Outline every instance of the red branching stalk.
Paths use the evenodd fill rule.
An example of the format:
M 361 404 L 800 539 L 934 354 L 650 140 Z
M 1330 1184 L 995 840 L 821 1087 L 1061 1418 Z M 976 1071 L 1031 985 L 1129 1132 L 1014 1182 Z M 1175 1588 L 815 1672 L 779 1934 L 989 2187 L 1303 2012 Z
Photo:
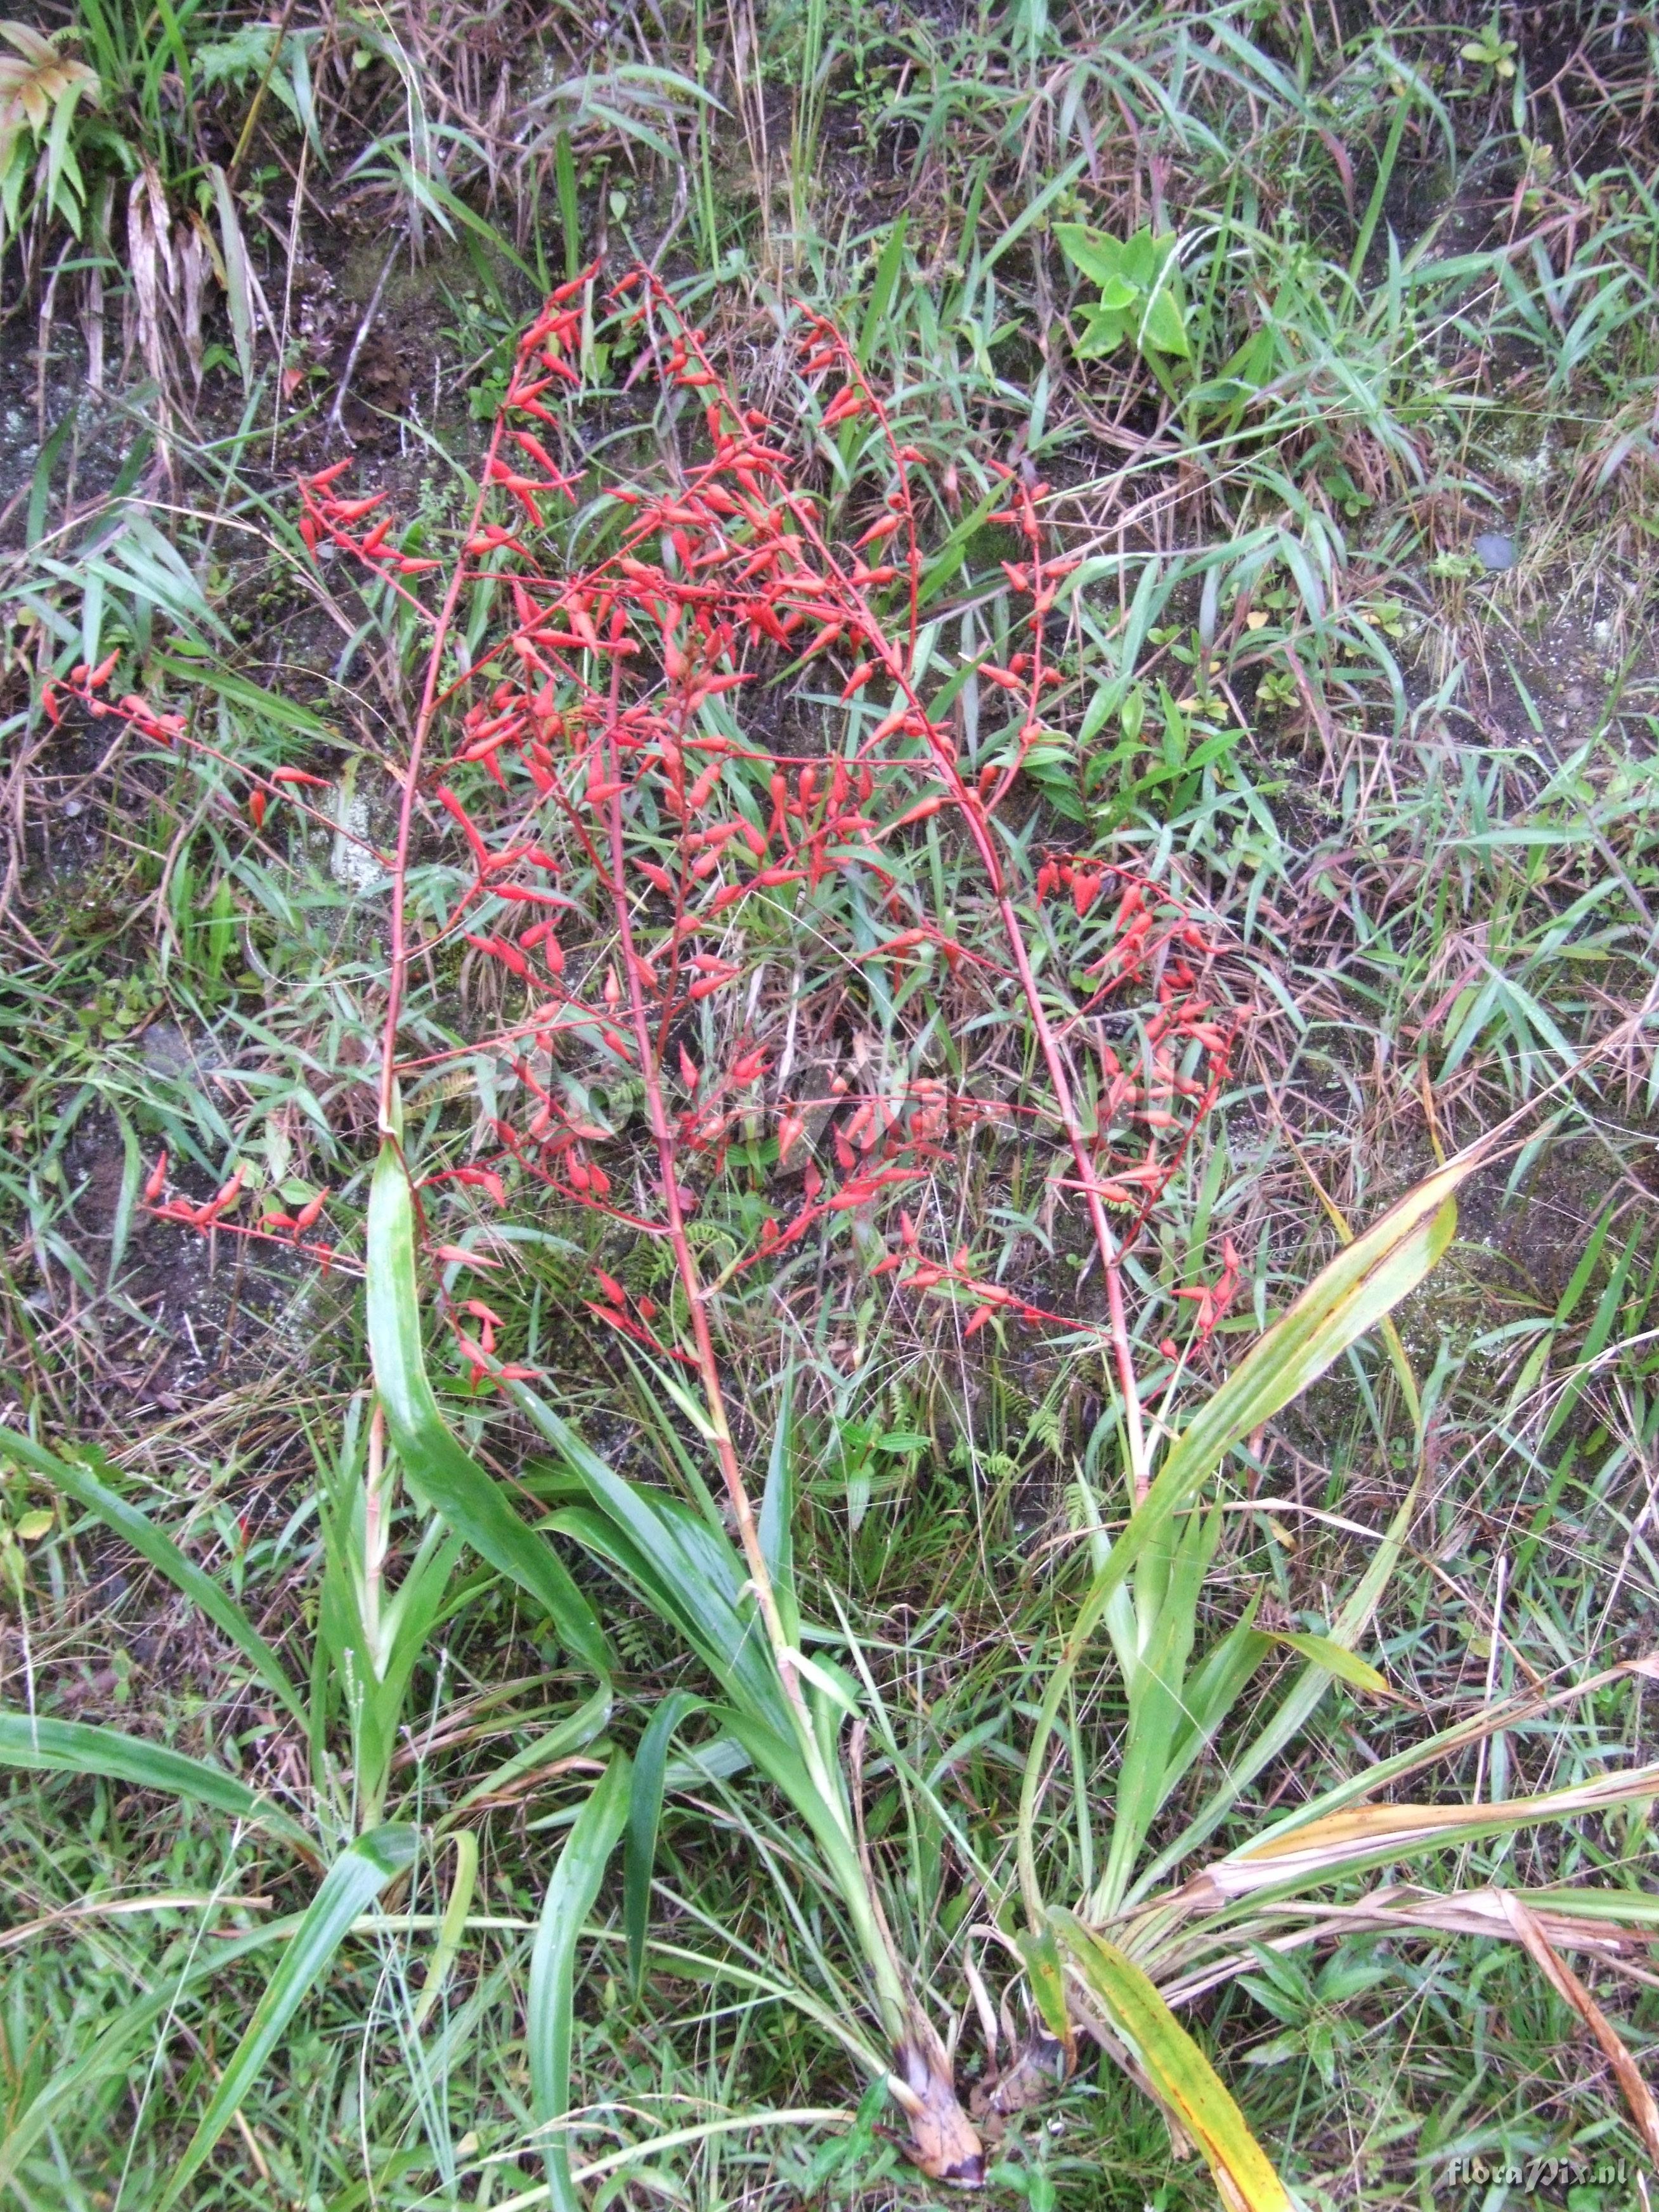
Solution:
M 862 635 L 877 653 L 908 709 L 902 726 L 925 737 L 940 780 L 962 816 L 988 878 L 1052 1085 L 1058 1113 L 1073 1157 L 1102 1264 L 1108 1303 L 1109 1333 L 1119 1383 L 1133 1501 L 1139 1506 L 1149 1488 L 1150 1471 L 1122 1282 L 1121 1253 L 1107 1219 L 1085 1131 L 1074 1103 L 1070 1073 L 1048 1017 L 990 828 L 990 814 L 1009 789 L 1041 727 L 1036 711 L 1044 679 L 1042 618 L 1054 605 L 1057 580 L 1073 563 L 1040 561 L 1034 489 L 1018 482 L 1014 509 L 1000 519 L 1018 520 L 1032 551 L 1029 569 L 1004 565 L 1012 586 L 1033 593 L 1033 641 L 1025 697 L 1027 708 L 1016 753 L 986 796 L 962 779 L 949 732 L 927 716 L 911 678 L 915 635 L 915 583 L 918 573 L 912 524 L 910 648 L 902 658 L 885 639 L 854 574 L 846 579 L 810 520 L 806 533 L 842 586 Z M 815 326 L 819 360 L 840 362 L 850 391 L 857 390 L 882 424 L 898 466 L 907 511 L 913 514 L 902 451 L 893 439 L 879 401 L 870 392 L 853 352 L 835 326 L 821 320 Z
M 388 1128 L 411 945 L 405 920 L 410 848 L 433 731 L 459 687 L 494 668 L 495 691 L 466 711 L 455 769 L 480 768 L 505 794 L 502 761 L 512 757 L 607 894 L 623 971 L 605 966 L 602 1005 L 564 978 L 559 858 L 520 832 L 495 842 L 447 782 L 433 793 L 466 838 L 475 874 L 434 944 L 455 934 L 543 997 L 512 1036 L 532 1039 L 546 1067 L 566 1039 L 628 1062 L 645 1083 L 664 1219 L 621 1207 L 592 1147 L 610 1132 L 585 1125 L 522 1054 L 514 1067 L 538 1106 L 527 1133 L 501 1124 L 506 1153 L 568 1199 L 670 1244 L 693 1317 L 693 1350 L 665 1345 L 617 1299 L 594 1307 L 611 1325 L 698 1370 L 718 1434 L 730 1503 L 761 1591 L 766 1587 L 726 1417 L 678 1170 L 687 1152 L 721 1162 L 737 1095 L 764 1076 L 765 1052 L 739 1053 L 725 1078 L 690 1072 L 691 1108 L 673 1117 L 661 1081 L 672 1038 L 690 1008 L 738 980 L 742 964 L 693 948 L 719 914 L 746 899 L 858 869 L 875 875 L 903 927 L 862 957 L 896 964 L 929 947 L 957 974 L 997 975 L 1000 963 L 907 903 L 883 849 L 946 806 L 964 823 L 1044 1065 L 1073 1173 L 1059 1186 L 1081 1194 L 1099 1258 L 1134 1496 L 1146 1487 L 1146 1450 L 1123 1284 L 1122 1255 L 1181 1158 L 1102 1164 L 1107 1127 L 1086 1127 L 1064 1041 L 1110 993 L 1204 940 L 1188 920 L 1157 915 L 1159 890 L 1091 857 L 1048 859 L 1036 872 L 1036 899 L 1068 890 L 1082 922 L 1111 877 L 1121 899 L 1097 994 L 1058 1026 L 1045 1002 L 993 823 L 1042 727 L 1042 698 L 1058 675 L 1045 661 L 1044 625 L 1070 562 L 1042 559 L 1036 485 L 1013 476 L 1003 522 L 1021 532 L 1028 558 L 1006 566 L 1011 589 L 1030 599 L 1030 648 L 977 674 L 1018 703 L 1017 742 L 970 783 L 958 765 L 951 729 L 927 714 L 914 673 L 921 557 L 911 474 L 921 456 L 899 444 L 846 341 L 821 319 L 807 324 L 805 368 L 845 380 L 823 411 L 826 427 L 866 413 L 877 422 L 895 474 L 884 513 L 848 556 L 831 547 L 764 418 L 739 410 L 657 278 L 638 271 L 636 319 L 648 319 L 663 382 L 704 394 L 712 455 L 673 493 L 614 492 L 631 516 L 619 550 L 586 574 L 548 578 L 536 559 L 546 494 L 574 495 L 574 483 L 522 421 L 556 422 L 541 395 L 575 380 L 579 286 L 562 288 L 522 339 L 464 543 L 435 611 L 404 582 L 441 564 L 402 550 L 376 497 L 346 497 L 337 464 L 302 483 L 302 536 L 352 557 L 418 609 L 429 630 L 422 691 L 401 775 L 380 1104 Z M 790 646 L 816 629 L 798 666 L 830 652 L 861 655 L 842 690 L 849 702 L 878 677 L 891 685 L 892 706 L 852 755 L 802 765 L 709 732 L 708 702 L 754 679 L 740 661 L 744 642 Z M 869 1207 L 927 1170 L 920 1085 L 908 1142 L 872 1097 L 833 1136 L 846 1181 L 826 1198 L 810 1160 L 807 1204 L 720 1279 L 781 1253 L 826 1216 Z M 1219 1091 L 1232 1040 L 1182 984 L 1147 1029 L 1164 1083 L 1197 1097 L 1188 1139 Z M 467 677 L 444 687 L 444 661 L 462 592 L 486 578 L 513 596 L 514 620 Z M 76 672 L 65 689 L 161 744 L 187 737 L 183 722 L 131 696 L 115 707 L 98 696 L 113 665 Z M 1037 1322 L 1042 1307 L 975 1285 L 971 1267 L 914 1265 L 904 1282 L 976 1297 L 971 1330 L 1000 1310 Z M 771 820 L 705 818 L 728 769 L 770 764 Z M 654 783 L 659 806 L 678 823 L 677 866 L 648 858 L 629 811 Z M 1175 1118 L 1138 1092 L 1103 1046 L 1104 1114 L 1139 1114 L 1150 1134 Z M 258 827 L 270 801 L 323 780 L 287 767 L 256 779 L 249 805 Z M 673 908 L 642 946 L 629 870 Z M 515 934 L 461 927 L 486 900 L 531 916 Z M 908 607 L 902 640 L 890 635 L 872 596 L 902 580 Z M 511 496 L 532 527 L 524 537 L 483 518 L 496 489 Z M 1202 1047 L 1206 1079 L 1176 1078 L 1167 1037 Z M 799 1136 L 803 1113 L 786 1099 L 778 1116 L 780 1164 Z M 916 773 L 932 776 L 934 792 L 894 810 L 890 796 Z M 538 471 L 529 477 L 502 459 L 510 439 Z M 901 564 L 860 557 L 903 537 Z M 754 864 L 747 881 L 729 876 L 734 855 Z M 624 671 L 645 679 L 624 702 Z M 1120 1236 L 1108 1207 L 1133 1214 Z
M 406 929 L 406 890 L 411 839 L 425 750 L 440 703 L 443 662 L 460 596 L 471 574 L 464 562 L 456 562 L 433 623 L 422 690 L 403 776 L 390 902 L 390 948 L 380 1094 L 380 1121 L 382 1135 L 393 1136 L 397 1045 L 410 957 Z M 562 355 L 579 332 L 580 319 L 567 304 L 582 290 L 586 276 L 556 291 L 544 313 L 520 339 L 513 384 L 493 428 L 467 530 L 467 551 L 487 553 L 514 540 L 483 530 L 483 514 L 496 481 L 505 482 L 540 520 L 533 497 L 521 490 L 522 479 L 505 470 L 499 456 L 512 409 L 531 404 L 550 379 L 533 385 L 526 369 L 538 348 L 570 374 Z M 396 578 L 428 569 L 434 562 L 391 551 L 388 524 L 378 523 L 364 538 L 353 542 L 345 531 L 379 500 L 331 504 L 326 489 L 344 465 L 337 463 L 306 487 L 307 520 L 371 568 L 378 564 L 399 595 L 425 612 L 424 605 Z M 559 489 L 569 491 L 568 482 L 554 472 Z
M 675 1135 L 662 1094 L 659 1041 L 653 1037 L 636 952 L 626 880 L 626 854 L 623 811 L 623 781 L 614 735 L 621 665 L 613 663 L 611 716 L 605 732 L 605 781 L 611 789 L 607 806 L 611 890 L 628 985 L 629 1001 L 659 1171 L 659 1184 L 674 1261 L 688 1304 L 698 1372 L 729 1505 L 785 1690 L 806 1741 L 811 1739 L 811 1723 L 732 1434 L 700 1273 L 688 1236 L 677 1167 Z

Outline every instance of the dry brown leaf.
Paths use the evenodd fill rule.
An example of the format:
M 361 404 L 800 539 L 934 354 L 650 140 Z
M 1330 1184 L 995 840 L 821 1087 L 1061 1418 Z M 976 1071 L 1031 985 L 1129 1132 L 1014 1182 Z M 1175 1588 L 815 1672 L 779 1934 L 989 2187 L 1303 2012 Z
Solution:
M 1498 1891 L 1501 1909 L 1515 1935 L 1557 1992 L 1578 2014 L 1607 2057 L 1650 2158 L 1659 2160 L 1659 2108 L 1627 2047 L 1585 1984 L 1554 1950 L 1532 1911 L 1510 1892 Z
M 1290 1882 L 1314 1883 L 1395 1848 L 1405 1854 L 1476 1831 L 1491 1831 L 1559 1820 L 1659 1794 L 1659 1765 L 1605 1776 L 1571 1789 L 1518 1800 L 1475 1805 L 1387 1803 L 1348 1808 L 1237 1850 L 1209 1866 L 1176 1894 L 1188 1905 L 1207 1905 Z
M 65 95 L 99 102 L 101 94 L 100 81 L 94 71 L 83 63 L 63 57 L 39 32 L 19 21 L 0 21 L 0 34 L 15 50 L 15 55 L 0 55 L 0 172 L 9 167 L 18 135 L 26 125 L 38 138 L 48 128 L 54 108 Z
M 918 2014 L 909 2040 L 894 2054 L 902 2072 L 888 2077 L 890 2088 L 907 2116 L 909 2132 L 907 2151 L 915 2164 L 928 2178 L 957 2186 L 977 2187 L 984 2179 L 985 2162 L 981 2141 L 957 2099 L 949 2059 L 931 2025 Z
M 204 374 L 203 310 L 204 280 L 210 260 L 200 220 L 178 227 L 175 246 L 182 282 L 182 297 L 178 319 L 195 389 L 199 396 Z

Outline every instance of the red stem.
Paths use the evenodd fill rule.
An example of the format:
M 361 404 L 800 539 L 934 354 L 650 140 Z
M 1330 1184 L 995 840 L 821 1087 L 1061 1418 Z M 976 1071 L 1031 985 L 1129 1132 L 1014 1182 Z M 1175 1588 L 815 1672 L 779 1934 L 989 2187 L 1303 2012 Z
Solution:
M 393 1135 L 393 1107 L 396 1078 L 396 1046 L 409 963 L 405 909 L 408 866 L 415 809 L 425 747 L 439 704 L 442 658 L 467 573 L 464 557 L 457 560 L 435 621 L 428 656 L 422 692 L 404 775 L 392 882 L 387 1006 L 384 1020 L 379 1108 L 380 1133 Z M 470 541 L 477 533 L 489 494 L 491 475 L 506 427 L 506 407 L 498 411 L 465 536 Z

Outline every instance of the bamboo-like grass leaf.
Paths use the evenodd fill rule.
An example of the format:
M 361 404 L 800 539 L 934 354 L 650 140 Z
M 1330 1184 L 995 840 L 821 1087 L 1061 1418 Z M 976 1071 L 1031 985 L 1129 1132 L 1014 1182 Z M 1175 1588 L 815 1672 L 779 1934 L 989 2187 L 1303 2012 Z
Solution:
M 414 1208 L 407 1171 L 395 1144 L 385 1142 L 372 1181 L 368 1218 L 368 1331 L 375 1382 L 389 1431 L 411 1487 L 476 1553 L 540 1602 L 568 1649 L 601 1678 L 609 1678 L 613 1664 L 608 1644 L 592 1609 L 548 1541 L 530 1528 L 513 1508 L 499 1484 L 459 1444 L 443 1419 L 427 1375 L 422 1341 L 415 1254 Z
M 329 1869 L 270 1979 L 161 2202 L 161 2212 L 174 2203 L 211 2152 L 264 2066 L 300 2004 L 328 1966 L 354 1920 L 414 1861 L 417 1838 L 413 1826 L 389 1825 L 370 1831 L 349 1847 Z
M 1207 2160 L 1228 2212 L 1291 2212 L 1289 2194 L 1234 2100 L 1200 2047 L 1179 2022 L 1146 1973 L 1118 1948 L 1066 1912 L 1054 1912 L 1052 1923 L 1092 1999 L 1111 2027 L 1128 2045 L 1149 2082 L 1182 2128 L 1197 2142 Z
M 143 1513 L 113 1492 L 83 1465 L 61 1458 L 15 1431 L 0 1428 L 0 1453 L 27 1465 L 121 1536 L 182 1592 L 237 1645 L 259 1677 L 294 1717 L 304 1723 L 307 1711 L 275 1650 L 254 1627 L 244 1611 L 215 1579 L 185 1557 L 176 1543 Z
M 550 1877 L 533 1946 L 529 1978 L 526 2035 L 532 2110 L 538 2126 L 548 2130 L 544 2152 L 552 2212 L 580 2212 L 580 2202 L 571 2179 L 568 2145 L 562 2125 L 568 2109 L 575 1958 L 580 1934 L 628 1815 L 631 1763 L 618 1750 L 576 1817 Z
M 1301 1632 L 1270 1632 L 1270 1641 L 1296 1652 L 1338 1679 L 1371 1694 L 1397 1697 L 1381 1672 L 1340 1644 L 1328 1637 Z
M 172 1796 L 187 1797 L 234 1818 L 268 1830 L 314 1861 L 315 1845 L 298 1826 L 235 1777 L 217 1767 L 160 1745 L 99 1725 L 47 1718 L 18 1712 L 0 1712 L 0 1764 L 44 1772 L 70 1772 L 103 1777 Z
M 1028 1758 L 1021 1799 L 1018 1852 L 1021 1884 L 1031 1926 L 1042 1925 L 1043 1903 L 1036 1866 L 1034 1827 L 1046 1746 L 1079 1661 L 1110 1598 L 1135 1562 L 1217 1468 L 1228 1450 L 1284 1408 L 1419 1284 L 1447 1248 L 1455 1230 L 1455 1191 L 1486 1155 L 1479 1145 L 1415 1186 L 1365 1232 L 1333 1258 L 1197 1412 L 1168 1451 L 1151 1488 L 1097 1570 L 1050 1679 Z

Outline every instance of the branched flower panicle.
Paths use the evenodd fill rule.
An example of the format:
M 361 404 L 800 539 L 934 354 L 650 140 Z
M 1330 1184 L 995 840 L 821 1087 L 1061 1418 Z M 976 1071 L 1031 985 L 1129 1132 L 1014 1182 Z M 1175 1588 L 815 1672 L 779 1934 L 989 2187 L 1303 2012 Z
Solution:
M 582 279 L 557 291 L 521 338 L 485 466 L 485 493 L 439 600 L 421 596 L 440 560 L 404 550 L 382 495 L 352 496 L 342 462 L 301 480 L 300 532 L 309 550 L 331 547 L 409 605 L 440 652 L 460 592 L 492 590 L 502 619 L 465 667 L 447 666 L 432 693 L 431 734 L 454 733 L 413 795 L 434 824 L 447 819 L 463 858 L 453 895 L 404 954 L 462 945 L 522 1001 L 514 1018 L 467 1049 L 493 1047 L 516 1079 L 516 1103 L 495 1120 L 495 1157 L 434 1176 L 506 1205 L 511 1171 L 635 1236 L 673 1241 L 739 1147 L 753 1182 L 757 1136 L 771 1135 L 770 1181 L 724 1285 L 855 1215 L 864 1243 L 902 1200 L 896 1237 L 871 1263 L 902 1289 L 967 1306 L 966 1335 L 996 1318 L 1076 1327 L 927 1230 L 926 1198 L 966 1133 L 988 1121 L 1070 1154 L 1050 1170 L 1054 1188 L 1084 1202 L 1111 1301 L 1121 1294 L 1122 1255 L 1155 1208 L 1225 1083 L 1239 1017 L 1213 1000 L 1209 936 L 1170 889 L 1096 853 L 1048 849 L 1026 869 L 998 817 L 1030 800 L 1021 772 L 1058 686 L 1050 622 L 1075 562 L 1046 553 L 1041 482 L 994 462 L 1007 498 L 993 520 L 1022 541 L 1003 570 L 1024 630 L 1004 661 L 979 660 L 975 675 L 1010 710 L 1008 739 L 963 761 L 953 715 L 928 709 L 917 660 L 922 580 L 921 454 L 893 434 L 881 398 L 832 323 L 805 318 L 799 360 L 824 432 L 863 419 L 886 457 L 887 485 L 851 544 L 832 544 L 809 463 L 768 416 L 738 403 L 658 277 L 637 270 L 617 289 L 663 392 L 696 395 L 704 446 L 677 477 L 611 484 L 599 496 L 614 517 L 607 549 L 584 567 L 564 559 L 549 501 L 580 505 L 581 475 L 555 453 L 580 384 Z M 871 978 L 891 992 L 930 976 L 954 1026 L 1018 1009 L 1038 1037 L 1048 1091 L 995 1096 L 984 1083 L 890 1068 L 878 1085 L 802 1082 L 789 1039 L 803 1020 L 833 1037 Z M 602 1274 L 592 1315 L 657 1354 L 697 1364 L 654 1304 Z M 662 1102 L 653 1166 L 589 1102 L 592 1084 L 643 1079 Z M 113 660 L 58 686 L 97 716 L 120 714 L 155 743 L 188 739 L 184 722 L 135 697 L 104 699 Z M 250 778 L 249 814 L 258 830 L 278 798 L 305 807 L 319 777 L 287 767 Z M 756 734 L 781 676 L 818 737 L 813 750 Z M 474 1383 L 497 1374 L 494 1317 L 449 1316 Z M 816 952 L 786 998 L 765 965 L 781 920 Z M 973 873 L 943 909 L 920 855 L 943 836 Z M 1218 1285 L 1191 1291 L 1201 1340 L 1224 1313 L 1237 1275 L 1230 1247 Z M 204 1211 L 173 1200 L 167 1218 L 218 1224 L 240 1194 L 230 1186 Z M 1036 972 L 1066 964 L 1082 988 L 1063 1010 Z M 1133 1374 L 1121 1311 L 1108 1319 L 1122 1386 Z M 267 1215 L 264 1231 L 303 1237 L 315 1215 Z

